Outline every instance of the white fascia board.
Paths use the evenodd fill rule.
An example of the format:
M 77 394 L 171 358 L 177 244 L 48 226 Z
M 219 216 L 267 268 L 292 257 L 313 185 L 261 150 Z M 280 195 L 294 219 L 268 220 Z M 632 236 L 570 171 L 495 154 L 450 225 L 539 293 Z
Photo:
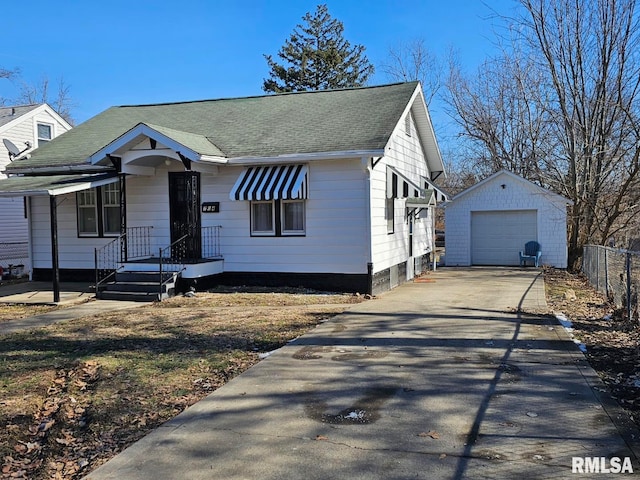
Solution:
M 224 157 L 213 156 L 209 155 L 200 155 L 200 161 L 206 163 L 224 164 L 228 163 L 228 159 Z
M 140 123 L 101 149 L 90 156 L 88 160 L 91 164 L 95 164 L 105 159 L 109 155 L 119 156 L 116 152 L 138 138 L 143 136 L 154 139 L 166 147 L 170 148 L 193 161 L 198 161 L 200 158 L 200 154 L 185 146 L 177 142 L 171 138 L 142 123 Z
M 400 134 L 404 124 L 404 119 L 409 112 L 413 113 L 414 121 L 418 132 L 418 136 L 424 152 L 425 162 L 430 173 L 441 170 L 446 178 L 446 171 L 430 116 L 422 91 L 422 85 L 419 83 L 406 106 L 390 137 L 390 139 Z M 429 144 L 425 148 L 425 141 Z M 435 156 L 435 164 L 433 162 Z
M 71 193 L 101 186 L 118 182 L 120 177 L 114 175 L 114 177 L 74 184 L 64 188 L 48 190 L 50 195 L 55 196 Z
M 25 190 L 5 192 L 0 192 L 0 197 L 15 197 L 38 196 L 56 196 L 75 192 L 118 182 L 119 180 L 119 176 L 112 176 L 114 177 L 105 178 L 98 180 L 89 180 L 82 182 L 74 183 L 68 186 L 59 188 L 38 188 L 30 190 Z
M 355 158 L 359 159 L 363 157 L 376 157 L 385 155 L 385 149 L 379 149 L 375 150 L 342 151 L 300 154 L 281 155 L 273 157 L 240 157 L 228 159 L 228 165 L 234 165 L 247 166 L 258 165 L 285 164 L 317 161 L 339 159 Z

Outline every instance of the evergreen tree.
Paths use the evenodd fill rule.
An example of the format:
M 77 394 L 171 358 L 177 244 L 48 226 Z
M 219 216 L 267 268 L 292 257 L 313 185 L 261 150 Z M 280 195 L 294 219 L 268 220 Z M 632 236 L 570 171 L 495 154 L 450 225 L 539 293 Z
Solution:
M 374 71 L 374 67 L 364 54 L 365 47 L 361 45 L 352 46 L 342 35 L 344 28 L 342 22 L 331 17 L 326 5 L 318 5 L 315 14 L 307 13 L 303 18 L 306 25 L 299 24 L 277 54 L 285 64 L 279 64 L 269 55 L 264 55 L 270 68 L 270 78 L 264 80 L 263 91 L 277 93 L 312 90 L 331 89 L 362 86 Z

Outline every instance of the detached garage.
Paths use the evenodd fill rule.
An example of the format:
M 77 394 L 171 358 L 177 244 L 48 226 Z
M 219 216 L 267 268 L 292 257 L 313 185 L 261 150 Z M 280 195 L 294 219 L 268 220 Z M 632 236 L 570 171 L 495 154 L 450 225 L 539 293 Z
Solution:
M 448 266 L 488 265 L 507 266 L 519 266 L 519 253 L 528 241 L 534 240 L 540 243 L 542 252 L 541 264 L 563 268 L 567 268 L 567 236 L 566 219 L 567 205 L 571 204 L 570 200 L 538 186 L 510 172 L 502 170 L 455 196 L 445 207 L 445 261 Z

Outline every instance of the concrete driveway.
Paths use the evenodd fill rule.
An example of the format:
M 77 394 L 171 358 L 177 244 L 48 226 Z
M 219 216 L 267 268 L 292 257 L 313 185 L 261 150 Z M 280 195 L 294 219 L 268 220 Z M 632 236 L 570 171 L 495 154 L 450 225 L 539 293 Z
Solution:
M 640 471 L 637 451 L 638 432 L 614 403 L 601 396 L 602 384 L 560 326 L 545 317 L 519 312 L 541 310 L 545 307 L 542 279 L 536 269 L 442 269 L 432 274 L 433 282 L 406 284 L 374 300 L 359 304 L 280 350 L 161 427 L 88 476 L 92 479 L 366 479 L 441 479 L 582 478 L 572 473 L 572 457 L 630 458 L 635 472 Z

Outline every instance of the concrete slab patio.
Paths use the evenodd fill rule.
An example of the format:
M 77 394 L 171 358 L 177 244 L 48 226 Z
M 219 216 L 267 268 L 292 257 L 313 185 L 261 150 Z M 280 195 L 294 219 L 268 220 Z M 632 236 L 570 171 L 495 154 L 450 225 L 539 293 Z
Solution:
M 83 303 L 93 298 L 94 294 L 90 290 L 90 285 L 86 282 L 62 282 L 60 285 L 60 302 L 53 302 L 53 287 L 51 282 L 27 281 L 14 283 L 0 283 L 0 304 L 4 303 L 9 304 L 31 304 L 54 305 L 69 305 Z
M 434 282 L 406 284 L 374 300 L 359 304 L 284 347 L 124 451 L 86 477 L 92 480 L 119 479 L 371 479 L 540 479 L 583 478 L 572 473 L 572 457 L 630 458 L 635 472 L 640 471 L 637 429 L 614 403 L 599 391 L 605 389 L 560 325 L 548 317 L 530 313 L 545 309 L 543 282 L 537 269 L 442 269 L 430 275 Z

